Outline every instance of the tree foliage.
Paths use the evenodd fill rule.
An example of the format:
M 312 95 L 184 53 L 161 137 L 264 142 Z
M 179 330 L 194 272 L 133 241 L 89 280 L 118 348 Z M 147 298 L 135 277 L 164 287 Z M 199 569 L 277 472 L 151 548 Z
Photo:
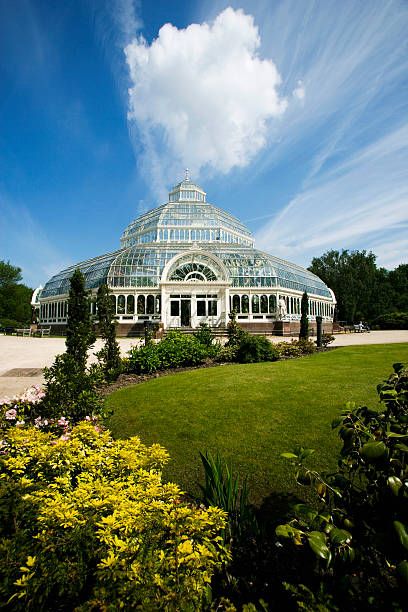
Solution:
M 102 414 L 103 409 L 102 399 L 97 395 L 97 385 L 102 381 L 97 367 L 93 366 L 87 368 L 88 351 L 95 341 L 95 337 L 90 312 L 90 294 L 86 291 L 84 277 L 80 271 L 76 269 L 70 280 L 70 288 L 68 304 L 68 311 L 66 349 L 65 353 L 57 356 L 53 365 L 49 368 L 44 369 L 45 384 L 44 412 L 51 417 L 62 414 L 75 423 L 87 416 Z
M 300 325 L 299 340 L 307 340 L 309 335 L 309 328 L 308 313 L 309 305 L 308 300 L 308 296 L 305 291 L 302 296 L 301 303 L 301 316 Z
M 26 325 L 30 323 L 32 314 L 31 303 L 32 289 L 21 283 L 22 277 L 20 268 L 10 264 L 10 262 L 0 261 L 0 325 L 11 326 Z
M 83 274 L 77 268 L 74 272 L 70 280 L 70 287 L 68 303 L 68 315 L 66 337 L 66 353 L 72 357 L 84 371 L 86 367 L 87 355 L 88 351 L 95 341 L 96 338 L 94 333 L 90 311 L 90 300 L 89 293 L 85 288 L 85 282 Z
M 99 351 L 97 355 L 102 365 L 106 381 L 116 380 L 121 370 L 120 348 L 116 339 L 116 323 L 114 319 L 114 309 L 112 301 L 110 298 L 110 291 L 106 284 L 99 286 L 97 297 L 98 324 L 99 331 L 105 343 L 104 347 Z
M 383 268 L 377 268 L 375 254 L 366 251 L 330 250 L 321 256 L 313 259 L 309 270 L 321 278 L 334 292 L 337 300 L 336 320 L 351 322 L 362 320 L 372 321 L 378 316 L 388 312 L 408 309 L 408 265 L 404 264 L 390 272 Z

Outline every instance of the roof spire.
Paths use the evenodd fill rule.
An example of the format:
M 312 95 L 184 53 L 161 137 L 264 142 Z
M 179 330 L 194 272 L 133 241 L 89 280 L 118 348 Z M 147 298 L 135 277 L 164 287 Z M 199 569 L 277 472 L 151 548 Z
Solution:
M 190 180 L 190 171 L 187 167 L 185 170 L 185 182 L 189 182 Z

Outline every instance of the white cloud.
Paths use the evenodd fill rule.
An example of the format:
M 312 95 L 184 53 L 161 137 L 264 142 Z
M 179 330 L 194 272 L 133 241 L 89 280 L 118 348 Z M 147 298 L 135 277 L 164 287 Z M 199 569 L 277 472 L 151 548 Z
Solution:
M 203 167 L 225 173 L 236 167 L 245 167 L 266 144 L 269 120 L 280 116 L 286 109 L 287 101 L 279 96 L 278 89 L 282 80 L 273 62 L 259 57 L 260 36 L 252 16 L 228 7 L 210 23 L 194 24 L 180 30 L 168 23 L 160 29 L 158 37 L 150 45 L 141 37 L 128 45 L 125 49 L 132 85 L 129 91 L 129 119 L 137 124 L 139 136 L 142 140 L 147 167 L 154 180 L 163 185 L 176 167 L 179 175 L 182 167 L 188 166 L 196 176 Z

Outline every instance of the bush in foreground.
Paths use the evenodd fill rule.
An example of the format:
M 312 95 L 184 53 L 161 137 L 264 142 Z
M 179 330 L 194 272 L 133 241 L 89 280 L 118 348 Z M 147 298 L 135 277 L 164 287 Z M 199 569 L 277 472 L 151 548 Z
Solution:
M 16 610 L 63 609 L 100 610 L 114 609 L 173 610 L 202 609 L 209 597 L 211 577 L 229 557 L 220 535 L 225 526 L 225 514 L 217 508 L 202 510 L 184 502 L 177 485 L 161 482 L 161 469 L 168 459 L 167 452 L 157 444 L 147 449 L 138 438 L 114 442 L 109 433 L 85 421 L 74 428 L 65 441 L 35 428 L 11 427 L 5 433 L 0 459 L 0 599 Z
M 314 450 L 299 447 L 283 455 L 295 465 L 297 484 L 312 488 L 316 496 L 316 505 L 298 504 L 294 506 L 294 519 L 278 527 L 276 533 L 283 540 L 292 540 L 298 555 L 300 549 L 304 548 L 305 564 L 313 554 L 315 562 L 310 565 L 310 584 L 318 582 L 335 597 L 335 601 L 345 607 L 364 609 L 402 609 L 404 588 L 408 586 L 408 468 L 407 464 L 408 446 L 408 370 L 399 363 L 394 365 L 394 372 L 386 382 L 377 386 L 382 408 L 378 411 L 349 404 L 341 417 L 333 422 L 332 427 L 339 428 L 339 435 L 343 442 L 338 469 L 335 473 L 322 474 L 306 468 L 307 460 Z

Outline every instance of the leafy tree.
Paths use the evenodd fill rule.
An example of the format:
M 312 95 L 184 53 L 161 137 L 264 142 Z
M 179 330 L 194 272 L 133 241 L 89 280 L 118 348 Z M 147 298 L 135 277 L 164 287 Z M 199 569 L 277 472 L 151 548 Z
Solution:
M 408 264 L 402 264 L 389 273 L 389 280 L 393 293 L 393 305 L 396 310 L 408 312 Z
M 392 293 L 389 281 L 389 273 L 382 268 L 377 270 L 376 263 L 376 257 L 372 252 L 343 250 L 339 251 L 331 250 L 317 258 L 313 258 L 311 265 L 308 269 L 319 277 L 334 291 L 337 301 L 337 307 L 336 316 L 337 320 L 353 322 L 357 320 L 372 319 L 385 311 L 389 311 L 392 305 Z
M 83 275 L 78 268 L 73 274 L 70 280 L 70 289 L 68 303 L 68 314 L 66 338 L 66 353 L 72 357 L 80 366 L 83 371 L 85 371 L 88 351 L 94 343 L 96 338 L 94 333 L 90 311 L 90 300 L 89 293 L 85 288 L 85 280 Z
M 31 303 L 32 289 L 20 283 L 22 277 L 20 268 L 10 264 L 10 262 L 0 261 L 0 320 L 3 325 L 25 325 L 30 323 L 32 312 Z
M 309 332 L 308 309 L 309 308 L 308 303 L 308 296 L 305 291 L 302 296 L 301 303 L 301 316 L 300 325 L 299 340 L 303 339 L 304 340 L 308 339 Z
M 105 342 L 105 346 L 98 352 L 98 357 L 102 363 L 105 377 L 108 381 L 116 380 L 120 372 L 121 368 L 120 348 L 116 340 L 116 323 L 114 320 L 114 310 L 112 302 L 110 298 L 110 291 L 105 283 L 99 287 L 97 295 L 98 324 L 100 333 Z

